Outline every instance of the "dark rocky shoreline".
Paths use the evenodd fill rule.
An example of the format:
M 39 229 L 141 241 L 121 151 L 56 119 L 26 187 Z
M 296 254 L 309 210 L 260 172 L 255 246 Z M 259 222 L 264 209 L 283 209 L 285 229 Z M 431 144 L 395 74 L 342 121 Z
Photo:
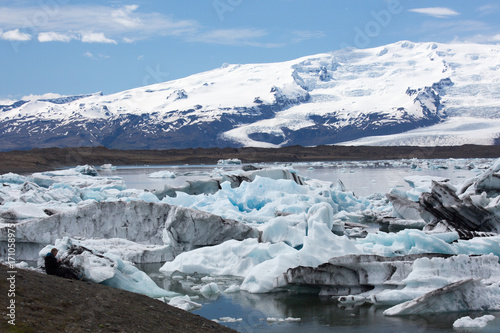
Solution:
M 157 150 L 120 150 L 97 147 L 57 148 L 34 149 L 26 151 L 18 151 L 0 152 L 0 173 L 15 172 L 19 173 L 43 171 L 85 164 L 98 165 L 109 163 L 115 165 L 170 165 L 193 164 L 216 164 L 219 159 L 239 158 L 243 163 L 274 162 L 336 161 L 405 159 L 409 158 L 433 159 L 442 158 L 500 158 L 500 145 L 483 146 L 473 145 L 458 146 L 428 147 L 402 146 L 387 147 L 379 146 L 319 146 L 313 147 L 291 146 L 279 148 L 200 148 Z

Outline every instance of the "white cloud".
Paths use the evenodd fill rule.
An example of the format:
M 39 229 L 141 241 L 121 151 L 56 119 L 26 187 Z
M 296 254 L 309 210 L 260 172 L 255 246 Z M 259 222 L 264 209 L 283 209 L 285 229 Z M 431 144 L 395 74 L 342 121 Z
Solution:
M 20 100 L 31 101 L 43 99 L 53 99 L 63 97 L 65 96 L 55 93 L 45 93 L 47 94 L 37 95 L 32 94 L 25 96 L 23 96 Z
M 66 34 L 81 35 L 81 41 L 103 43 L 101 42 L 112 43 L 121 40 L 132 41 L 157 36 L 182 36 L 195 32 L 199 29 L 199 24 L 193 20 L 179 20 L 163 14 L 154 12 L 139 12 L 137 5 L 122 6 L 118 8 L 100 5 L 61 5 L 46 10 L 40 6 L 18 7 L 0 7 L 0 29 L 28 29 L 42 33 L 51 32 Z M 98 36 L 109 36 L 103 39 Z M 88 35 L 92 33 L 97 35 Z
M 273 47 L 280 46 L 277 44 L 256 42 L 256 40 L 267 35 L 267 31 L 260 29 L 244 28 L 242 29 L 221 29 L 213 30 L 197 35 L 193 35 L 188 39 L 191 41 L 201 42 L 213 44 L 232 45 L 244 45 L 262 47 Z
M 478 34 L 473 36 L 464 38 L 458 38 L 458 37 L 453 40 L 453 42 L 458 43 L 476 43 L 491 44 L 495 44 L 500 43 L 500 34 L 492 35 L 488 35 Z
M 60 42 L 69 42 L 73 39 L 74 39 L 78 38 L 73 34 L 69 34 L 56 32 L 42 32 L 38 34 L 38 41 L 41 42 L 51 42 L 55 41 Z
M 111 39 L 107 38 L 104 34 L 105 33 L 83 33 L 81 36 L 81 41 L 85 43 L 102 43 L 117 44 L 117 42 Z
M 426 8 L 421 8 L 411 9 L 408 11 L 423 14 L 439 18 L 446 18 L 448 17 L 460 15 L 461 14 L 449 8 L 443 7 L 430 7 Z
M 453 20 L 451 21 L 444 21 L 438 22 L 432 21 L 424 22 L 422 25 L 422 31 L 434 33 L 435 31 L 439 31 L 442 33 L 452 34 L 459 35 L 463 35 L 464 33 L 468 33 L 486 31 L 490 30 L 490 26 L 484 22 L 475 20 Z
M 9 41 L 27 41 L 31 40 L 32 36 L 29 34 L 21 32 L 19 29 L 14 29 L 4 32 L 0 32 L 0 39 L 3 39 Z
M 139 5 L 129 5 L 122 8 L 115 10 L 111 13 L 111 18 L 117 23 L 124 26 L 125 27 L 131 28 L 135 28 L 139 26 L 142 22 L 140 18 L 138 17 L 132 17 L 131 15 L 134 11 L 138 9 Z
M 103 59 L 109 59 L 110 57 L 109 55 L 103 54 L 101 53 L 96 55 L 90 52 L 91 51 L 86 51 L 83 55 L 88 58 L 96 60 Z
M 325 33 L 321 31 L 312 31 L 303 30 L 299 31 L 294 31 L 293 34 L 295 36 L 293 40 L 295 42 L 300 42 L 304 40 L 314 39 L 318 39 L 326 37 Z
M 141 9 L 138 5 L 112 6 L 89 4 L 83 5 L 61 4 L 49 10 L 38 6 L 0 6 L 0 29 L 18 31 L 18 38 L 31 38 L 30 34 L 22 34 L 19 30 L 36 32 L 38 42 L 68 42 L 72 40 L 78 40 L 85 43 L 105 43 L 109 44 L 132 43 L 149 38 L 161 36 L 174 36 L 186 41 L 239 46 L 272 47 L 282 46 L 282 44 L 264 43 L 260 40 L 268 34 L 264 29 L 244 28 L 209 30 L 205 27 L 201 26 L 198 21 L 187 19 L 177 19 L 172 16 L 161 13 Z M 322 32 L 312 32 L 300 32 L 296 33 L 296 39 L 323 38 Z
M 123 40 L 123 42 L 131 44 L 129 43 L 133 43 L 137 40 L 130 38 L 124 37 Z
M 476 11 L 477 12 L 482 16 L 490 15 L 495 13 L 499 10 L 499 6 L 498 5 L 488 4 L 489 5 L 484 5 L 477 8 Z
M 7 98 L 0 98 L 0 105 L 10 105 L 16 102 L 18 100 L 14 100 L 9 98 L 5 99 Z

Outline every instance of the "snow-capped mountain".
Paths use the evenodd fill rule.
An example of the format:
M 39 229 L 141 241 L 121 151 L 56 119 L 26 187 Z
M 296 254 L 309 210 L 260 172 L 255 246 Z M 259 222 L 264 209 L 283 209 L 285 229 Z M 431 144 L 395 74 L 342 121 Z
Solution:
M 95 94 L 15 102 L 10 105 L 0 105 L 0 137 L 2 150 L 23 149 L 38 147 L 92 146 L 103 145 L 110 148 L 129 149 L 147 148 L 154 149 L 170 148 L 243 146 L 276 147 L 288 145 L 353 144 L 392 145 L 421 145 L 494 144 L 500 135 L 500 45 L 417 43 L 405 41 L 367 50 L 347 49 L 305 57 L 282 63 L 230 65 L 184 78 L 125 91 L 110 95 Z

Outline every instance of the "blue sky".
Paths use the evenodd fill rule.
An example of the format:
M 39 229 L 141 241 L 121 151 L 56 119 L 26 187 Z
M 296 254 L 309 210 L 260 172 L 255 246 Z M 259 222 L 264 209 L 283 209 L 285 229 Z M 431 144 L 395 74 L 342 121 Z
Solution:
M 118 1 L 40 0 L 0 1 L 0 99 L 19 99 L 26 96 L 53 93 L 65 95 L 91 93 L 101 91 L 105 94 L 178 78 L 219 67 L 225 63 L 252 63 L 285 61 L 303 56 L 332 51 L 349 46 L 364 48 L 382 45 L 402 40 L 415 41 L 500 43 L 500 3 L 496 0 L 307 0 L 180 0 Z

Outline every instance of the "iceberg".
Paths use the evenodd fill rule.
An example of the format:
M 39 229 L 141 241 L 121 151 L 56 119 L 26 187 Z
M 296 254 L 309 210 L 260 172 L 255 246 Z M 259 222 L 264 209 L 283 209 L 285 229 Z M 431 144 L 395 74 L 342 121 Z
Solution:
M 148 177 L 151 178 L 174 178 L 176 177 L 175 173 L 172 172 L 167 170 L 162 170 L 164 171 L 159 171 L 151 173 L 150 173 Z
M 183 295 L 185 296 L 177 296 L 172 298 L 168 303 L 170 305 L 181 309 L 185 311 L 191 311 L 202 307 L 202 305 L 191 300 L 191 298 L 187 295 Z
M 141 201 L 106 201 L 104 202 L 92 202 L 61 213 L 16 224 L 16 242 L 23 243 L 49 244 L 60 238 L 67 236 L 86 238 L 112 239 L 118 238 L 137 243 L 143 243 L 157 246 L 151 251 L 141 246 L 132 246 L 139 252 L 129 257 L 154 260 L 158 262 L 171 259 L 181 252 L 204 246 L 215 245 L 231 239 L 259 238 L 261 232 L 251 227 L 232 220 L 224 219 L 218 216 L 196 210 L 174 206 L 164 203 L 157 203 Z M 0 228 L 0 241 L 7 241 L 7 228 Z
M 486 315 L 472 319 L 470 316 L 466 316 L 456 320 L 453 324 L 454 329 L 455 328 L 482 328 L 486 327 L 489 321 L 495 320 L 495 316 L 491 315 Z
M 489 286 L 485 286 L 482 282 L 472 279 L 468 279 L 452 283 L 443 287 L 427 293 L 422 296 L 401 304 L 396 305 L 384 311 L 384 315 L 391 316 L 451 312 L 476 311 L 483 311 L 487 310 L 496 311 L 500 311 L 500 287 L 498 284 Z
M 241 160 L 236 158 L 231 158 L 233 159 L 224 159 L 218 160 L 217 165 L 240 165 L 242 164 Z
M 454 189 L 444 183 L 432 182 L 432 189 L 430 193 L 423 193 L 420 197 L 420 206 L 423 211 L 421 215 L 428 224 L 425 230 L 430 231 L 438 230 L 440 233 L 442 230 L 451 231 L 456 230 L 462 239 L 469 239 L 478 236 L 493 235 L 498 234 L 500 227 L 500 219 L 494 213 L 483 207 L 473 202 L 469 196 L 466 196 L 462 199 L 457 196 Z
M 58 256 L 62 261 L 84 273 L 84 279 L 96 283 L 100 283 L 117 288 L 158 298 L 166 297 L 170 298 L 179 295 L 159 288 L 152 279 L 148 275 L 141 271 L 131 264 L 123 260 L 118 256 L 108 252 L 101 252 L 83 245 L 77 240 L 69 237 L 65 237 L 56 241 L 54 245 L 48 245 L 39 252 L 39 263 L 42 267 L 44 256 L 54 247 L 59 250 Z

